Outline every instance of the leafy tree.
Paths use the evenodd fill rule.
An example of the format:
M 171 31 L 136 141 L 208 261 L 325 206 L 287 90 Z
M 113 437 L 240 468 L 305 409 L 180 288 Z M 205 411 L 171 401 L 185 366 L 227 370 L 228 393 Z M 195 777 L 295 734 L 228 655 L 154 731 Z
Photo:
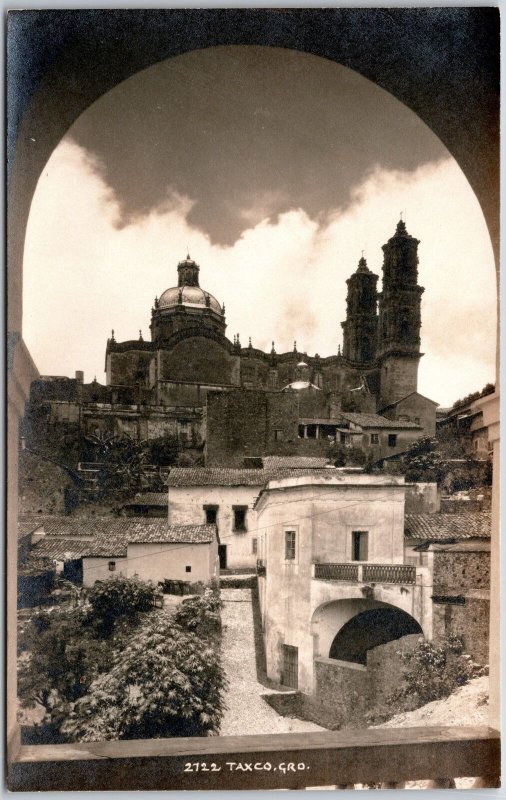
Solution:
M 206 589 L 203 596 L 190 597 L 182 601 L 174 615 L 174 620 L 181 628 L 194 633 L 201 637 L 206 637 L 213 636 L 221 630 L 221 618 L 220 613 L 222 605 L 219 595 L 210 589 Z
M 332 443 L 329 449 L 327 456 L 334 466 L 338 467 L 349 466 L 365 466 L 367 459 L 367 455 L 361 448 L 353 446 L 354 447 L 346 447 L 340 443 Z
M 88 625 L 88 615 L 82 607 L 73 610 L 55 609 L 50 613 L 37 614 L 26 627 L 20 645 L 25 652 L 21 658 L 18 679 L 18 693 L 23 707 L 34 707 L 37 702 L 45 708 L 48 721 L 66 703 L 75 701 L 86 693 L 90 684 L 102 672 L 109 668 L 111 661 L 110 645 L 104 640 L 97 639 L 93 627 Z
M 113 629 L 118 619 L 124 617 L 132 619 L 137 617 L 139 613 L 151 610 L 154 602 L 155 588 L 152 583 L 143 581 L 135 577 L 129 578 L 120 575 L 102 582 L 97 581 L 91 589 L 88 596 L 88 600 L 90 607 L 90 616 L 98 627 L 99 632 L 103 635 L 108 635 Z
M 171 466 L 176 462 L 177 458 L 181 451 L 181 446 L 177 436 L 163 436 L 148 442 L 150 462 L 159 466 Z
M 224 693 L 226 682 L 218 651 L 199 636 L 179 629 L 166 613 L 151 614 L 140 630 L 121 652 L 115 650 L 112 668 L 98 677 L 89 688 L 89 693 L 72 704 L 61 730 L 73 740 L 90 741 L 106 739 L 153 738 L 177 736 L 202 736 L 218 732 L 224 708 Z
M 405 707 L 415 709 L 425 704 L 448 696 L 460 686 L 464 685 L 472 677 L 476 674 L 476 667 L 473 663 L 471 657 L 464 653 L 462 641 L 456 637 L 450 637 L 438 643 L 430 642 L 421 639 L 414 649 L 400 654 L 401 658 L 405 665 L 403 672 L 403 686 L 389 698 L 388 702 L 397 703 L 404 700 Z
M 437 448 L 438 444 L 437 440 L 427 437 L 416 440 L 410 447 L 404 459 L 406 468 L 405 476 L 407 481 L 424 481 L 431 482 L 435 481 L 439 483 L 443 480 L 448 467 L 441 454 Z

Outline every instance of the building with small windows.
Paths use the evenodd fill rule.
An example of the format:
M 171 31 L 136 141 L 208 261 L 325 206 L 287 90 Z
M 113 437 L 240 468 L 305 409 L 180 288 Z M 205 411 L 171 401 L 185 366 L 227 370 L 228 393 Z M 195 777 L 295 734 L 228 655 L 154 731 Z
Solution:
M 431 570 L 420 562 L 416 565 L 406 563 L 404 536 L 405 514 L 405 486 L 403 477 L 367 474 L 335 469 L 325 473 L 270 480 L 261 491 L 254 505 L 258 523 L 259 592 L 268 678 L 309 695 L 319 691 L 318 681 L 325 683 L 329 675 L 337 670 L 345 682 L 353 670 L 365 669 L 368 651 L 393 640 L 416 634 L 432 638 Z
M 172 468 L 168 478 L 168 505 L 169 521 L 171 525 L 210 524 L 216 525 L 221 569 L 255 569 L 257 564 L 259 531 L 254 503 L 260 492 L 269 480 L 305 474 L 325 474 L 330 468 L 267 466 L 263 468 L 245 469 L 209 468 Z M 274 464 L 289 464 L 292 459 L 273 459 Z M 295 464 L 311 462 L 295 459 Z
M 215 526 L 210 524 L 175 526 L 168 525 L 167 519 L 136 519 L 121 517 L 83 517 L 30 515 L 21 518 L 19 526 L 24 539 L 29 532 L 28 552 L 24 556 L 26 562 L 54 569 L 75 582 L 90 587 L 97 581 L 120 575 L 156 582 L 167 580 L 208 583 L 219 576 L 218 547 Z

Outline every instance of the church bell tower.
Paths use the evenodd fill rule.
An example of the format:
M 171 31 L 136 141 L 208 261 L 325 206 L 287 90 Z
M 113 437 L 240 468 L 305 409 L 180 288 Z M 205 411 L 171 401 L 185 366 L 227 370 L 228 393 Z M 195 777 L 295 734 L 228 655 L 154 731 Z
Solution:
M 418 285 L 418 240 L 407 233 L 405 222 L 401 219 L 394 234 L 383 247 L 384 254 L 382 291 L 379 297 L 379 315 L 377 356 L 380 367 L 380 409 L 396 401 L 417 390 L 417 374 L 420 357 L 421 299 L 424 289 Z
M 377 285 L 378 276 L 371 272 L 367 266 L 366 259 L 362 255 L 356 271 L 347 281 L 348 287 L 346 321 L 341 323 L 343 330 L 343 356 L 350 361 L 368 364 L 375 360 L 376 352 L 378 319 L 377 312 Z

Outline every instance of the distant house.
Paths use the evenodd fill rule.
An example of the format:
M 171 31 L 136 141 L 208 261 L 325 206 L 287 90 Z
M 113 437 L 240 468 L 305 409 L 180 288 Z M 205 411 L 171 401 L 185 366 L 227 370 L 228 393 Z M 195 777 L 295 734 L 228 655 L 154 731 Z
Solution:
M 398 400 L 380 409 L 379 413 L 392 420 L 413 422 L 423 428 L 421 436 L 426 437 L 434 437 L 436 432 L 436 411 L 438 404 L 435 402 L 415 391 Z
M 155 582 L 167 580 L 177 580 L 191 582 L 208 582 L 219 575 L 218 552 L 215 525 L 168 526 L 167 521 L 136 523 L 119 535 L 110 536 L 106 529 L 83 554 L 83 586 L 92 586 L 96 580 L 104 580 L 113 575 L 121 574 L 130 577 L 136 576 L 142 579 Z
M 367 413 L 340 412 L 333 421 L 328 420 L 324 431 L 330 430 L 328 425 L 329 421 L 335 429 L 333 434 L 336 442 L 348 447 L 358 447 L 377 460 L 406 452 L 412 443 L 425 434 L 420 420 L 416 422 L 408 419 L 390 419 L 379 414 Z M 303 435 L 308 435 L 308 425 L 306 425 Z
M 456 636 L 462 640 L 465 650 L 477 663 L 486 664 L 489 659 L 488 623 L 490 608 L 490 555 L 491 515 L 489 511 L 463 513 L 406 515 L 405 528 L 405 562 L 427 566 L 432 577 L 432 635 L 435 640 L 450 636 Z
M 160 493 L 154 492 L 147 492 L 138 494 L 124 502 L 120 513 L 126 516 L 139 516 L 155 518 L 167 518 L 168 510 L 168 496 L 167 492 Z
M 202 467 L 198 468 L 172 468 L 169 475 L 169 521 L 171 525 L 198 525 L 204 523 L 216 525 L 218 538 L 221 569 L 255 568 L 258 556 L 258 538 L 256 514 L 253 505 L 263 486 L 271 479 L 310 474 L 326 474 L 335 470 L 331 467 L 318 469 L 299 467 L 285 467 L 246 469 L 231 469 L 219 467 Z M 310 463 L 322 463 L 322 459 L 308 459 Z M 289 458 L 279 459 L 282 464 L 291 463 Z
M 33 534 L 28 563 L 44 565 L 63 572 L 64 576 L 76 580 L 76 574 L 84 586 L 91 586 L 98 580 L 103 580 L 117 574 L 128 576 L 136 575 L 145 580 L 160 581 L 165 579 L 192 582 L 202 581 L 206 583 L 218 575 L 218 551 L 215 525 L 206 525 L 169 526 L 166 519 L 147 520 L 107 517 L 46 517 L 38 519 L 38 526 Z M 20 524 L 24 528 L 33 524 L 25 517 Z

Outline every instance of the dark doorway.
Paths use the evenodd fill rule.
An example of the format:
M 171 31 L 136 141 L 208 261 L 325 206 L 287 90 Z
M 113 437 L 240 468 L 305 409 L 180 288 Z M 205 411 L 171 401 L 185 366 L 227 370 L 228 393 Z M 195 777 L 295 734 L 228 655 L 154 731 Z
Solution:
M 346 623 L 337 634 L 332 643 L 329 654 L 330 658 L 367 665 L 367 650 L 411 634 L 423 634 L 422 629 L 415 619 L 405 612 L 394 608 L 376 608 L 359 613 Z
M 82 584 L 83 578 L 83 570 L 82 559 L 72 559 L 64 562 L 64 566 L 62 575 L 66 579 L 78 585 Z
M 283 645 L 282 648 L 283 661 L 281 681 L 282 685 L 295 689 L 298 689 L 298 648 L 290 645 Z
M 227 545 L 219 545 L 218 548 L 219 562 L 220 570 L 227 569 Z

